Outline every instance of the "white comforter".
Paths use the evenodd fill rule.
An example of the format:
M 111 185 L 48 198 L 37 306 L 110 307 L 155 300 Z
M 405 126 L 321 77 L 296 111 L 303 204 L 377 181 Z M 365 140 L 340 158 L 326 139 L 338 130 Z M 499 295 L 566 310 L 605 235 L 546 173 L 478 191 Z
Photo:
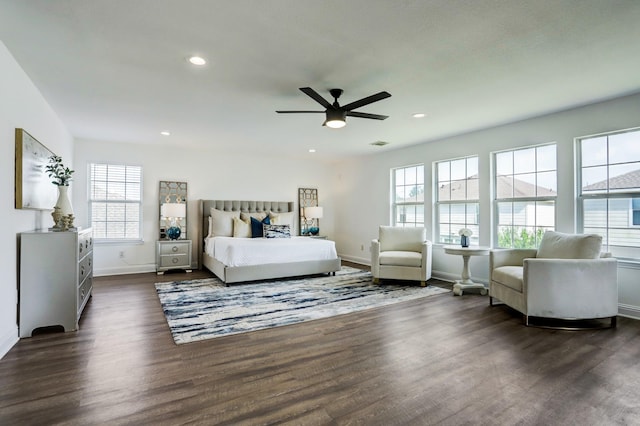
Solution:
M 262 238 L 209 237 L 205 239 L 205 252 L 227 266 L 241 266 L 319 260 L 337 259 L 337 254 L 334 241 L 304 237 L 278 238 L 267 239 Z

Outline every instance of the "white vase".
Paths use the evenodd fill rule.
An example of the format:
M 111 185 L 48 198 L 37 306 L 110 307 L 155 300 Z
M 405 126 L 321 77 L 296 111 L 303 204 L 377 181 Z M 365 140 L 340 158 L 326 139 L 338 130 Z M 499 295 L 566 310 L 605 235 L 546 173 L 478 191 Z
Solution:
M 69 186 L 58 186 L 58 190 L 59 194 L 55 207 L 58 207 L 62 216 L 67 216 L 74 213 L 71 203 L 69 199 L 68 192 Z

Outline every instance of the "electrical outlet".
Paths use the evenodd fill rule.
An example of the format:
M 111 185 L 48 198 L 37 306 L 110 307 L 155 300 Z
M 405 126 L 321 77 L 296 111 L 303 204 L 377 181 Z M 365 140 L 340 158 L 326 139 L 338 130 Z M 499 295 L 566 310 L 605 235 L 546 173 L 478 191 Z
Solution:
M 120 251 L 119 254 L 119 258 L 121 258 L 121 259 L 125 257 L 124 251 Z
M 361 244 L 360 249 L 362 251 L 364 251 L 364 246 L 365 245 Z

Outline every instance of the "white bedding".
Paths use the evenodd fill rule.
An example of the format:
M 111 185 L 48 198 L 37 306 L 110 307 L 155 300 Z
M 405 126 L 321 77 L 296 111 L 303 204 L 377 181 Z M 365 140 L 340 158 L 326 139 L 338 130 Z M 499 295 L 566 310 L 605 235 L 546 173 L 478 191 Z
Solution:
M 334 241 L 304 237 L 278 238 L 262 238 L 209 237 L 205 239 L 205 253 L 230 267 L 277 263 L 337 259 L 337 254 Z

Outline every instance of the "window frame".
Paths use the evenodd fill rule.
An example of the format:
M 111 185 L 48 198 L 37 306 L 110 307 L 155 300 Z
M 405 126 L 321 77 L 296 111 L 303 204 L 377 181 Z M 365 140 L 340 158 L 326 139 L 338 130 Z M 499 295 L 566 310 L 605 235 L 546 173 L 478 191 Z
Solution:
M 390 193 L 390 223 L 392 226 L 411 227 L 424 227 L 425 207 L 424 197 L 425 183 L 425 167 L 424 163 L 417 163 L 415 164 L 391 168 L 390 173 L 391 188 Z M 415 168 L 416 170 L 416 186 L 422 185 L 423 200 L 421 202 L 417 200 L 413 202 L 406 202 L 398 203 L 396 195 L 398 186 L 396 180 L 396 172 L 399 170 L 405 170 Z M 406 206 L 415 208 L 422 207 L 422 222 L 397 222 L 396 219 L 398 217 L 397 210 L 400 207 L 408 207 Z M 422 173 L 419 175 L 419 168 L 422 168 Z M 405 184 L 401 186 L 406 187 L 410 185 Z M 418 177 L 421 176 L 421 181 Z
M 504 247 L 500 246 L 500 227 L 505 225 L 500 224 L 500 205 L 506 203 L 511 203 L 512 211 L 513 212 L 513 207 L 516 203 L 533 204 L 536 210 L 536 216 L 533 235 L 535 239 L 535 248 L 539 247 L 541 239 L 540 230 L 547 229 L 551 227 L 538 225 L 537 211 L 538 203 L 553 203 L 553 230 L 556 230 L 557 218 L 557 210 L 558 188 L 557 179 L 558 175 L 557 148 L 557 142 L 548 142 L 539 144 L 519 147 L 493 152 L 491 156 L 492 160 L 493 220 L 493 227 L 492 232 L 493 242 L 493 246 L 497 248 L 515 248 L 513 238 L 509 247 Z M 549 196 L 515 197 L 499 198 L 498 185 L 498 177 L 503 175 L 498 175 L 498 155 L 509 152 L 513 153 L 524 150 L 541 148 L 554 145 L 555 151 L 555 167 L 553 170 L 555 174 L 556 192 L 556 196 Z M 548 172 L 549 170 L 538 171 L 538 165 L 537 150 L 536 152 L 536 164 L 532 173 L 536 175 L 536 182 L 537 182 L 538 173 Z M 515 181 L 515 176 L 521 175 L 526 173 L 516 173 L 514 166 L 510 175 Z M 510 226 L 512 230 L 523 226 L 517 226 L 513 224 L 513 213 Z
M 586 140 L 607 137 L 606 154 L 607 158 L 605 163 L 598 165 L 607 169 L 606 177 L 607 183 L 611 178 L 608 171 L 612 165 L 633 164 L 639 161 L 623 162 L 611 162 L 609 156 L 610 152 L 609 137 L 627 133 L 637 133 L 640 138 L 640 127 L 634 127 L 625 129 L 582 136 L 575 138 L 576 198 L 576 230 L 580 233 L 585 233 L 585 202 L 589 200 L 604 200 L 607 206 L 605 211 L 609 212 L 610 200 L 629 199 L 628 209 L 630 214 L 627 229 L 639 229 L 640 225 L 633 224 L 633 213 L 640 210 L 633 208 L 633 199 L 640 199 L 640 186 L 636 189 L 628 188 L 621 190 L 607 188 L 601 192 L 583 193 L 583 153 L 582 142 Z M 612 245 L 610 239 L 610 230 L 623 229 L 609 225 L 609 217 L 608 212 L 603 237 L 603 251 L 610 251 L 614 257 L 624 260 L 635 262 L 640 261 L 640 248 L 629 245 L 618 244 Z M 623 255 L 618 255 L 612 252 L 611 247 L 619 247 Z M 630 251 L 637 251 L 639 256 L 625 256 Z M 585 167 L 599 167 L 596 164 Z
M 94 231 L 94 240 L 96 244 L 113 244 L 130 243 L 139 244 L 144 242 L 143 237 L 143 168 L 141 165 L 120 163 L 102 162 L 90 162 L 87 167 L 87 175 L 88 185 L 87 189 L 88 209 L 88 216 L 90 224 Z M 133 238 L 119 237 L 109 237 L 108 228 L 106 232 L 107 237 L 98 237 L 96 233 L 96 228 L 93 223 L 94 203 L 104 203 L 108 205 L 133 204 L 137 205 L 138 212 L 137 219 L 138 236 Z M 139 175 L 139 180 L 132 183 L 139 185 L 139 190 L 138 199 L 127 200 L 125 194 L 125 199 L 121 200 L 116 200 L 107 198 L 93 198 L 94 179 L 93 166 L 122 167 L 125 169 L 125 177 L 129 168 L 134 168 L 138 169 Z M 132 221 L 124 218 L 125 228 L 127 223 L 134 223 L 137 221 Z M 107 177 L 106 183 L 111 182 Z M 125 186 L 130 182 L 125 181 Z M 109 222 L 105 217 L 105 222 Z
M 470 155 L 466 156 L 437 161 L 433 163 L 433 171 L 434 226 L 435 233 L 434 240 L 437 244 L 460 244 L 460 236 L 451 231 L 451 235 L 455 238 L 451 241 L 442 241 L 441 234 L 440 206 L 446 205 L 449 206 L 449 213 L 451 216 L 451 206 L 456 205 L 464 205 L 464 224 L 461 224 L 462 228 L 466 228 L 473 227 L 476 231 L 471 235 L 470 242 L 471 245 L 478 245 L 480 236 L 480 196 L 479 187 L 480 183 L 479 162 L 479 155 Z M 477 199 L 468 198 L 468 186 L 465 184 L 465 198 L 454 200 L 440 200 L 440 190 L 439 186 L 440 182 L 439 178 L 440 164 L 448 163 L 450 167 L 453 162 L 463 160 L 465 161 L 465 179 L 468 183 L 470 177 L 468 169 L 469 165 L 468 161 L 475 158 L 477 171 L 478 197 Z M 476 205 L 476 220 L 474 224 L 467 221 L 470 213 L 467 211 L 469 205 Z M 460 179 L 452 179 L 451 172 L 451 166 L 449 169 L 449 184 Z M 448 224 L 451 230 L 452 222 L 449 220 Z

